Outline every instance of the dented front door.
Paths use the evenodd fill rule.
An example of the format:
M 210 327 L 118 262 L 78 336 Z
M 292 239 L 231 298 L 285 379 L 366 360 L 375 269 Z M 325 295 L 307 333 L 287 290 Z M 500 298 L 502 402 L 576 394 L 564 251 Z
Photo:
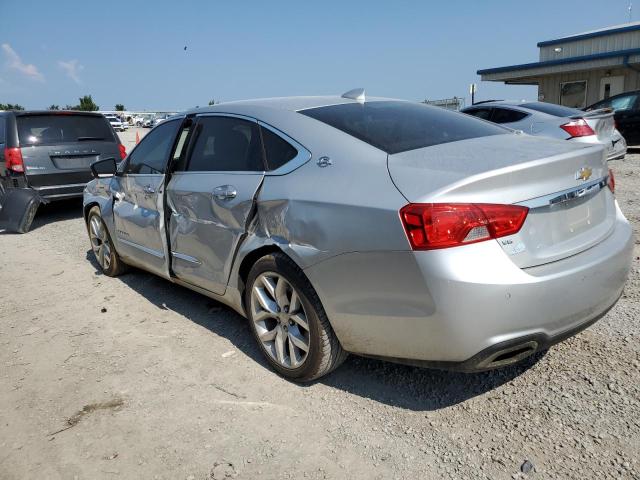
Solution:
M 198 118 L 191 143 L 189 158 L 184 163 L 173 175 L 167 187 L 167 207 L 171 213 L 168 224 L 172 272 L 179 279 L 218 294 L 225 293 L 235 252 L 247 229 L 253 213 L 255 200 L 264 176 L 264 164 L 260 136 L 255 120 L 217 115 L 209 115 Z

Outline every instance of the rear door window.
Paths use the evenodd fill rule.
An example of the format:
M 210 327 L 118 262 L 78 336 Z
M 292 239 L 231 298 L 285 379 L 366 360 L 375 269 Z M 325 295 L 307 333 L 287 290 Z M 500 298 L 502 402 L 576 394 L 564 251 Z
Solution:
M 298 152 L 296 148 L 295 148 L 278 135 L 266 128 L 260 126 L 265 151 L 268 170 L 275 170 L 288 162 L 297 156 Z
M 567 107 L 560 105 L 553 104 L 541 102 L 533 102 L 529 103 L 524 103 L 520 105 L 521 107 L 533 110 L 557 117 L 569 117 L 582 114 L 582 112 L 578 109 Z
M 440 144 L 480 137 L 510 133 L 507 129 L 486 122 L 482 122 L 467 115 L 437 107 L 402 101 L 375 101 L 362 104 L 351 103 L 306 109 L 298 112 L 327 124 L 386 152 L 392 154 Z
M 496 123 L 501 124 L 518 122 L 529 115 L 526 113 L 510 109 L 495 107 L 493 110 L 493 114 L 490 120 Z
M 265 171 L 262 153 L 262 146 L 257 123 L 233 117 L 214 116 L 200 118 L 196 127 L 195 136 L 195 142 L 188 161 L 187 171 Z
M 19 115 L 16 117 L 19 141 L 21 146 L 27 146 L 48 145 L 80 142 L 85 141 L 105 141 L 114 142 L 115 138 L 112 129 L 108 122 L 103 116 L 74 114 L 63 113 L 63 114 Z

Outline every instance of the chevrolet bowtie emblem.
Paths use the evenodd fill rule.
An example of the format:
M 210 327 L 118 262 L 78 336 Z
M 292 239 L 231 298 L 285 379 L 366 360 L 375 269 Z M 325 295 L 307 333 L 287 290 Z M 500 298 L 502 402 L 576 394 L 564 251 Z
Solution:
M 576 180 L 579 180 L 586 181 L 591 177 L 592 173 L 592 169 L 588 167 L 583 167 L 578 171 L 577 171 L 575 176 Z

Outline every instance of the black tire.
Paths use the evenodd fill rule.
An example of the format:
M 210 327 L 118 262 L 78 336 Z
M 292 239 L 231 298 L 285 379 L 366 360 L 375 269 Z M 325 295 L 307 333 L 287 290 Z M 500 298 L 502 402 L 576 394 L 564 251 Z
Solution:
M 126 271 L 128 267 L 121 259 L 117 253 L 114 245 L 107 228 L 102 219 L 100 209 L 97 205 L 91 208 L 87 217 L 87 229 L 89 234 L 91 247 L 97 262 L 105 275 L 112 277 L 118 276 Z M 104 230 L 104 234 L 108 240 L 110 245 L 109 252 L 109 259 L 108 266 L 106 269 L 98 257 L 92 241 L 91 223 L 94 218 L 99 222 Z
M 244 299 L 251 330 L 263 354 L 274 370 L 284 377 L 301 382 L 308 382 L 328 374 L 336 368 L 347 358 L 348 354 L 341 346 L 332 328 L 318 296 L 314 289 L 300 268 L 288 257 L 282 253 L 277 252 L 261 258 L 253 265 L 248 276 Z M 252 316 L 251 299 L 251 293 L 257 278 L 265 272 L 273 272 L 283 277 L 296 291 L 304 309 L 309 327 L 309 350 L 303 364 L 296 368 L 287 368 L 279 364 L 266 349 L 259 337 Z

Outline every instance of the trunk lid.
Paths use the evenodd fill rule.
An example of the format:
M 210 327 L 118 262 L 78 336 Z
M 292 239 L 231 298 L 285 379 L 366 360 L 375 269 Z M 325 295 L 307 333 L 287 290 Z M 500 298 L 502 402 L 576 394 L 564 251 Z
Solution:
M 615 128 L 614 112 L 611 108 L 606 108 L 584 113 L 574 118 L 583 118 L 595 132 L 598 139 L 600 141 L 607 144 L 611 144 Z
M 606 186 L 608 173 L 603 146 L 569 142 L 515 134 L 479 138 L 443 144 L 388 156 L 389 173 L 398 189 L 411 203 L 486 203 L 527 205 L 530 210 L 524 225 L 517 234 L 496 240 L 519 267 L 526 268 L 558 260 L 578 253 L 598 243 L 608 236 L 613 229 L 616 213 L 613 196 Z

